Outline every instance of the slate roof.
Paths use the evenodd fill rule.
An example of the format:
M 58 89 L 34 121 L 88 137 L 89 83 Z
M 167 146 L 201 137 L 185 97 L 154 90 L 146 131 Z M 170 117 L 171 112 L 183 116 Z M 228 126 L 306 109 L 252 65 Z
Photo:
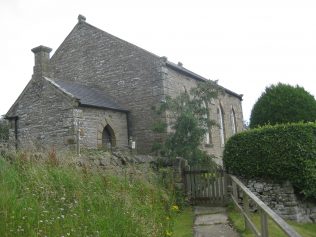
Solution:
M 69 94 L 79 100 L 79 104 L 82 106 L 95 107 L 108 109 L 120 111 L 124 112 L 128 112 L 128 110 L 124 108 L 112 98 L 105 94 L 105 92 L 99 89 L 74 82 L 70 81 L 58 80 L 53 80 L 46 78 L 45 78 L 68 94 Z
M 188 76 L 190 76 L 198 80 L 202 81 L 206 81 L 209 80 L 187 69 L 182 66 L 180 66 L 172 62 L 168 61 L 167 60 L 166 65 L 175 70 Z M 241 101 L 243 96 L 242 94 L 238 94 L 224 87 L 220 86 L 225 92 L 238 98 L 239 98 Z

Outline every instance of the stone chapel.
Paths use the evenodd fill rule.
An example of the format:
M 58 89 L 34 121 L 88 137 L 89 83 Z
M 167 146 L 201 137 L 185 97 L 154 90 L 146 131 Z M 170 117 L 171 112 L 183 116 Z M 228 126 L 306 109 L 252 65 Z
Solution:
M 130 146 L 130 140 L 135 145 L 138 153 L 149 153 L 157 135 L 152 130 L 152 125 L 157 119 L 157 115 L 152 108 L 162 102 L 168 96 L 173 97 L 184 91 L 196 86 L 196 83 L 207 79 L 187 69 L 180 63 L 176 64 L 168 61 L 166 57 L 161 57 L 114 36 L 87 23 L 85 16 L 79 15 L 78 22 L 52 56 L 50 56 L 51 48 L 42 46 L 31 49 L 35 56 L 35 63 L 32 77 L 28 84 L 7 113 L 6 118 L 11 122 L 9 143 L 18 149 L 26 149 L 30 147 L 48 149 L 53 146 L 57 148 L 74 148 L 79 142 L 81 147 L 88 148 L 95 148 L 106 146 L 125 148 Z M 220 158 L 226 140 L 235 133 L 243 130 L 242 96 L 230 90 L 223 88 L 224 93 L 209 104 L 210 118 L 218 122 L 218 126 L 214 126 L 206 135 L 203 147 L 210 153 Z

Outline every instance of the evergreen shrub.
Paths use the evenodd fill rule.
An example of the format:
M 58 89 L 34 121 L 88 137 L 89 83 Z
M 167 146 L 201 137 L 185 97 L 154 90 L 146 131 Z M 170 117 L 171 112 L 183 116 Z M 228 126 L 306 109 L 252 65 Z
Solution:
M 264 93 L 260 97 L 253 107 L 250 118 L 250 128 L 253 128 L 264 125 L 269 124 L 273 125 L 283 123 L 295 123 L 303 121 L 304 122 L 316 122 L 316 102 L 315 98 L 302 87 L 298 86 L 294 87 L 286 84 L 279 83 L 276 85 L 272 85 L 266 88 Z
M 316 123 L 296 123 L 294 124 L 282 124 L 273 126 L 269 125 L 246 131 L 235 135 L 228 140 L 224 152 L 223 157 L 225 166 L 229 173 L 249 178 L 261 178 L 279 182 L 285 181 L 289 181 L 307 197 L 316 197 Z

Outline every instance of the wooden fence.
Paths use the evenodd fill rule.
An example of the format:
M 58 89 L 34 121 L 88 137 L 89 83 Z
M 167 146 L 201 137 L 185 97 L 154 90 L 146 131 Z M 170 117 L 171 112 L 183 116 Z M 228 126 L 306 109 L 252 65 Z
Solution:
M 227 195 L 226 194 L 225 181 L 223 172 L 215 168 L 211 167 L 204 167 L 196 166 L 194 167 L 187 167 L 184 171 L 185 190 L 188 197 L 192 205 L 219 205 L 221 206 L 226 204 L 226 199 Z
M 235 205 L 243 215 L 245 220 L 245 228 L 249 229 L 254 233 L 256 237 L 269 237 L 269 224 L 268 220 L 269 218 L 289 237 L 301 237 L 297 232 L 272 210 L 250 191 L 239 179 L 232 175 L 226 174 L 222 171 L 213 167 L 187 167 L 183 170 L 185 186 L 185 191 L 192 205 L 212 205 L 221 206 L 227 204 L 228 197 L 229 195 Z M 250 201 L 258 208 L 260 215 L 260 231 L 256 226 L 252 220 L 250 214 Z

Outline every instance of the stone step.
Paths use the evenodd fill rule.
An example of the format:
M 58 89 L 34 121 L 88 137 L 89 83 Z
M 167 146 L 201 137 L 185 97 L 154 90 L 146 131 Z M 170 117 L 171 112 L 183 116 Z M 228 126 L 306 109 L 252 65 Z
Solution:
M 194 218 L 193 236 L 196 237 L 237 237 L 239 236 L 235 230 L 230 226 L 227 215 L 226 208 L 220 207 L 210 207 L 196 206 L 194 208 L 195 220 Z
M 234 231 L 232 227 L 227 224 L 220 224 L 216 225 L 200 226 L 198 226 L 193 228 L 193 236 L 196 237 L 239 237 L 239 235 Z

